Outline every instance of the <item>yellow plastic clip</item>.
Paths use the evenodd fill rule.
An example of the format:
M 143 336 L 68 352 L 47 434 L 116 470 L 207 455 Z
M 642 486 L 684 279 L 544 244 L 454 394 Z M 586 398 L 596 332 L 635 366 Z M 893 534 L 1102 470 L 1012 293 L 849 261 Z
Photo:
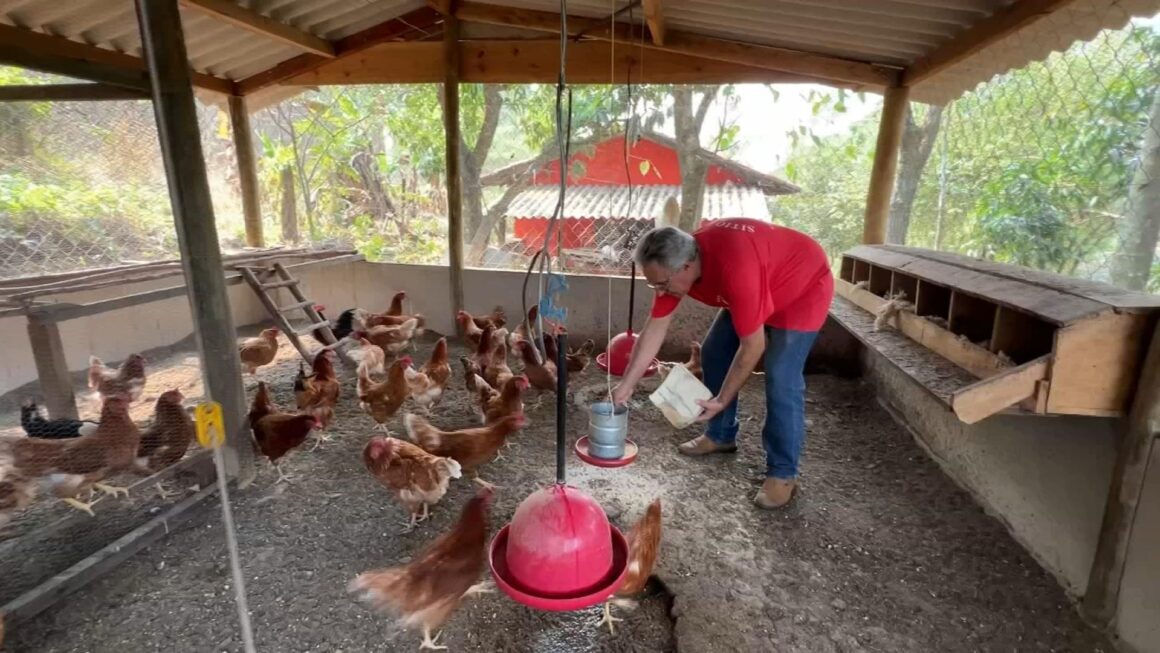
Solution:
M 222 409 L 219 403 L 210 401 L 197 405 L 195 411 L 196 434 L 199 444 L 203 447 L 209 449 L 219 448 L 225 442 L 225 433 Z

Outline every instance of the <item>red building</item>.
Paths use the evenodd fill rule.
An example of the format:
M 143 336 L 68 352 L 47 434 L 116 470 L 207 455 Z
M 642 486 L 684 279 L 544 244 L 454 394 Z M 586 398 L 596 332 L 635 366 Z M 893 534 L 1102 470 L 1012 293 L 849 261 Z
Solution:
M 629 247 L 637 235 L 653 227 L 662 219 L 665 203 L 671 198 L 680 199 L 681 172 L 675 141 L 667 137 L 648 133 L 631 146 L 626 163 L 624 136 L 616 136 L 572 155 L 568 167 L 570 173 L 564 208 L 558 227 L 566 254 L 580 254 L 572 250 L 594 250 L 610 256 Z M 770 220 L 766 196 L 797 193 L 800 189 L 791 183 L 702 150 L 702 156 L 708 164 L 701 219 L 708 220 L 730 217 L 743 217 Z M 532 186 L 519 194 L 506 211 L 513 237 L 531 251 L 541 248 L 547 225 L 557 206 L 559 195 L 559 160 L 553 160 L 532 173 Z M 484 185 L 507 185 L 515 175 L 527 169 L 528 162 L 519 162 L 482 178 Z

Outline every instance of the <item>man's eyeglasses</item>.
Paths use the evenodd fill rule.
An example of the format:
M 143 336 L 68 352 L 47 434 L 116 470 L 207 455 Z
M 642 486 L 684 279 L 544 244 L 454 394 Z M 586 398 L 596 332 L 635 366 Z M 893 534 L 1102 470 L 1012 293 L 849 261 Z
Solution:
M 649 282 L 646 284 L 649 289 L 662 293 L 667 292 L 672 280 L 671 276 L 662 282 L 654 283 Z

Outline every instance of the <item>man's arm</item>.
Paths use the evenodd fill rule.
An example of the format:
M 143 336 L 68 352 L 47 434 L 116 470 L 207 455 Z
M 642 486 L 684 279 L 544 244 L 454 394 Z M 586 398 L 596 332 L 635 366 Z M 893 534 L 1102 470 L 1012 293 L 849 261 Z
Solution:
M 740 346 L 733 360 L 721 389 L 717 396 L 707 401 L 697 401 L 706 410 L 698 417 L 698 421 L 708 421 L 718 414 L 735 399 L 764 353 L 766 345 L 765 333 L 763 328 L 758 328 L 756 331 L 740 339 Z
M 671 312 L 668 316 L 650 319 L 641 333 L 634 346 L 628 367 L 613 392 L 613 402 L 618 405 L 626 402 L 631 395 L 636 385 L 643 376 L 664 342 L 667 330 L 672 321 L 673 314 Z

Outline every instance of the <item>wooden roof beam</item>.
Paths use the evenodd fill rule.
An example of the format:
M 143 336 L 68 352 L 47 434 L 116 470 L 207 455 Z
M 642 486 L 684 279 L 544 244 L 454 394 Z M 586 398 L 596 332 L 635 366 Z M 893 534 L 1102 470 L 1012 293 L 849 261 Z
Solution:
M 653 44 L 657 46 L 663 46 L 665 38 L 665 29 L 662 6 L 662 0 L 643 0 L 642 4 L 645 18 Z
M 111 100 L 130 100 L 149 99 L 149 93 L 142 89 L 129 88 L 97 83 L 78 83 L 72 84 L 23 85 L 0 85 L 0 102 L 43 101 L 88 101 Z
M 913 86 L 937 74 L 1072 3 L 1075 0 L 1020 0 L 982 20 L 912 64 L 903 72 L 902 85 Z
M 269 38 L 323 57 L 331 58 L 335 57 L 335 48 L 329 41 L 239 5 L 232 0 L 180 0 L 181 6 L 233 25 L 264 37 Z
M 888 66 L 775 47 L 732 41 L 685 32 L 665 30 L 663 46 L 644 40 L 643 47 L 654 50 L 811 77 L 820 82 L 878 89 L 896 85 L 901 71 Z M 463 21 L 509 26 L 558 34 L 560 18 L 558 13 L 501 6 L 477 2 L 461 2 L 455 12 L 456 17 Z M 638 28 L 625 24 L 617 24 L 615 30 L 605 28 L 585 34 L 590 38 L 608 41 L 612 40 L 640 46 L 642 34 Z M 582 18 L 568 17 L 578 25 L 586 24 Z
M 377 45 L 391 42 L 421 40 L 440 28 L 443 18 L 437 10 L 427 7 L 423 7 L 333 42 L 335 57 L 333 59 L 314 54 L 303 54 L 278 64 L 267 70 L 241 80 L 237 83 L 239 94 L 246 95 L 308 73 L 328 63 L 356 55 Z
M 108 84 L 121 87 L 147 91 L 149 89 L 145 63 L 141 58 L 59 37 L 39 33 L 6 25 L 0 25 L 0 62 L 30 69 Z M 193 86 L 220 93 L 230 94 L 235 91 L 234 82 L 202 73 L 192 73 Z

